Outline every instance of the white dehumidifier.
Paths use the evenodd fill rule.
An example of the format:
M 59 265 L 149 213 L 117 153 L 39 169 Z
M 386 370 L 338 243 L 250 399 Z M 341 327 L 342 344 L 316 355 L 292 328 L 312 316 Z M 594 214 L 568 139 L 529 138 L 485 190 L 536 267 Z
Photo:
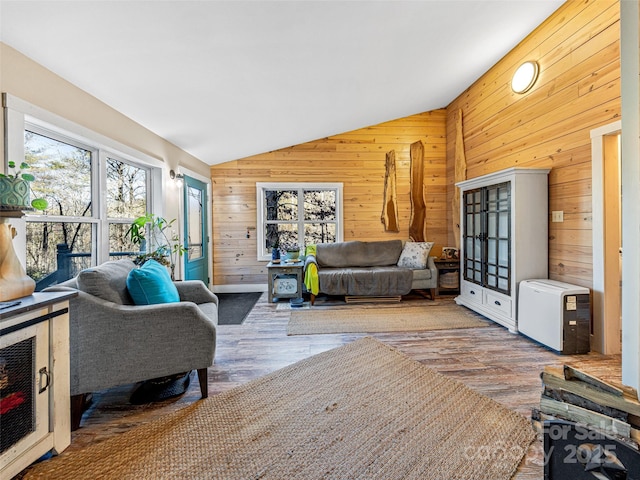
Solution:
M 546 279 L 522 280 L 519 285 L 518 314 L 517 321 L 518 331 L 534 340 L 543 344 L 563 354 L 577 354 L 588 353 L 590 349 L 590 332 L 591 314 L 589 289 L 557 281 Z

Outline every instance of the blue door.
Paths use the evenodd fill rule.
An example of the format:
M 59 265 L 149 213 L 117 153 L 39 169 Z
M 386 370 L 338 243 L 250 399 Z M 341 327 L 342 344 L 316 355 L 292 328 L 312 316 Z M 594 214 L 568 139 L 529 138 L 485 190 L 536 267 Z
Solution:
M 185 175 L 184 180 L 184 233 L 186 252 L 184 256 L 184 264 L 185 280 L 201 280 L 209 286 L 208 243 L 207 185 L 203 182 Z

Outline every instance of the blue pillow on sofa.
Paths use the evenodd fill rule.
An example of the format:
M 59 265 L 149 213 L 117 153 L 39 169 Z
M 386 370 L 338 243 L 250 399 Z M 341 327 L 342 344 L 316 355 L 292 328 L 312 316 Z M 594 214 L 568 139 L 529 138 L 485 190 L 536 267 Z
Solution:
M 147 260 L 142 267 L 131 270 L 128 275 L 126 284 L 130 295 L 136 305 L 147 305 L 165 303 L 179 302 L 180 300 L 178 292 L 166 268 L 154 260 Z

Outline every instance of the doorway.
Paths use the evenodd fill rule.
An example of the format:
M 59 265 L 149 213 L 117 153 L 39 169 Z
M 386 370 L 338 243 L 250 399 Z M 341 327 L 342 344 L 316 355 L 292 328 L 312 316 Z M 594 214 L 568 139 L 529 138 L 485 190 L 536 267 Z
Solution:
M 591 131 L 592 151 L 592 206 L 593 258 L 593 321 L 591 343 L 591 350 L 607 354 L 621 354 L 621 315 L 622 308 L 621 283 L 622 274 L 621 227 L 621 152 L 620 143 L 621 133 L 621 121 Z
M 183 200 L 184 212 L 184 239 L 187 251 L 184 256 L 184 280 L 202 280 L 207 286 L 209 285 L 208 238 L 207 188 L 205 183 L 189 176 L 184 175 L 184 196 Z

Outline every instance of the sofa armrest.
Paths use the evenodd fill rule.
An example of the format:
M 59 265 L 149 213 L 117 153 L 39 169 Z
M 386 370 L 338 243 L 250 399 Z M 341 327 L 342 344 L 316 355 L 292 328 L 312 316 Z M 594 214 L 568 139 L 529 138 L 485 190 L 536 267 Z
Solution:
M 434 261 L 436 257 L 434 256 L 429 256 L 427 262 L 427 268 L 431 271 L 432 277 L 437 279 L 438 273 L 438 271 Z
M 218 306 L 218 297 L 208 289 L 204 283 L 200 280 L 189 280 L 187 281 L 174 282 L 179 294 L 181 301 L 189 301 L 197 304 L 208 303 L 214 303 Z

